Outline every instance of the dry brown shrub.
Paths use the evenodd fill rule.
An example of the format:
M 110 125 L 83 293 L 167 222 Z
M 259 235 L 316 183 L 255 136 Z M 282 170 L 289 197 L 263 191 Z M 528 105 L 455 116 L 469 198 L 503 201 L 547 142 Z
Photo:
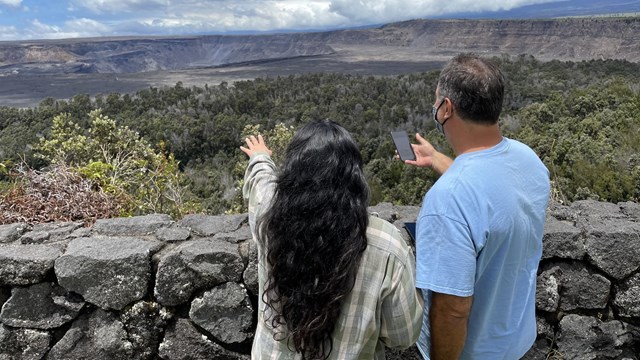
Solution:
M 122 207 L 122 202 L 115 196 L 104 192 L 89 180 L 81 176 L 66 166 L 56 166 L 47 171 L 37 171 L 24 166 L 19 166 L 13 170 L 12 176 L 15 180 L 14 184 L 4 194 L 0 194 L 0 224 L 7 224 L 21 222 L 29 224 L 64 221 L 83 221 L 86 227 L 94 223 L 96 219 L 103 218 L 117 217 Z

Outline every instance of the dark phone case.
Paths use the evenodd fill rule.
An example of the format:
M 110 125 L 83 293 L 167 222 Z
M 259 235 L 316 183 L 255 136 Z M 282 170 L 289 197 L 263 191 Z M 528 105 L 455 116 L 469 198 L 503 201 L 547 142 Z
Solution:
M 398 131 L 396 132 L 391 132 L 392 138 L 399 155 L 399 156 L 402 161 L 409 160 L 417 160 L 410 143 L 408 135 L 405 131 Z

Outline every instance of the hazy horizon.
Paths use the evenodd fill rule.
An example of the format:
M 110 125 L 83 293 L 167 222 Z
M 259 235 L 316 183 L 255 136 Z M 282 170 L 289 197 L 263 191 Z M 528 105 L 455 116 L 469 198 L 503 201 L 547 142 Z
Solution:
M 433 0 L 398 0 L 391 2 L 384 0 L 355 1 L 347 0 L 244 0 L 191 0 L 185 1 L 163 0 L 70 0 L 54 5 L 44 0 L 0 0 L 0 41 L 14 41 L 114 37 L 146 37 L 254 34 L 292 32 L 324 31 L 348 28 L 367 27 L 388 23 L 416 19 L 468 18 L 473 19 L 543 18 L 640 13 L 640 0 L 513 0 L 498 2 L 490 0 L 454 0 L 444 3 Z

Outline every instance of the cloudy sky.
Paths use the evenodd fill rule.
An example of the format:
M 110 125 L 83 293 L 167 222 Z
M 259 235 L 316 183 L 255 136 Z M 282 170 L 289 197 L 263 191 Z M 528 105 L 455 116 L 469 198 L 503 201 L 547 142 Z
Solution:
M 0 40 L 48 39 L 104 36 L 208 34 L 266 31 L 303 30 L 322 30 L 384 23 L 419 18 L 441 17 L 458 13 L 488 13 L 518 8 L 527 5 L 555 2 L 559 0 L 368 0 L 188 0 L 181 1 L 169 0 L 0 0 Z

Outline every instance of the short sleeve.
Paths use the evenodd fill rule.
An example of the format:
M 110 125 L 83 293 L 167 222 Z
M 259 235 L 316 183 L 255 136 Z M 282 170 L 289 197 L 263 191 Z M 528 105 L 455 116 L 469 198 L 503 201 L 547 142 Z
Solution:
M 476 250 L 472 240 L 471 232 L 466 223 L 443 215 L 422 215 L 417 221 L 416 252 L 417 250 L 416 287 L 423 289 L 427 289 L 435 292 L 464 297 L 473 296 L 474 290 L 476 267 Z

